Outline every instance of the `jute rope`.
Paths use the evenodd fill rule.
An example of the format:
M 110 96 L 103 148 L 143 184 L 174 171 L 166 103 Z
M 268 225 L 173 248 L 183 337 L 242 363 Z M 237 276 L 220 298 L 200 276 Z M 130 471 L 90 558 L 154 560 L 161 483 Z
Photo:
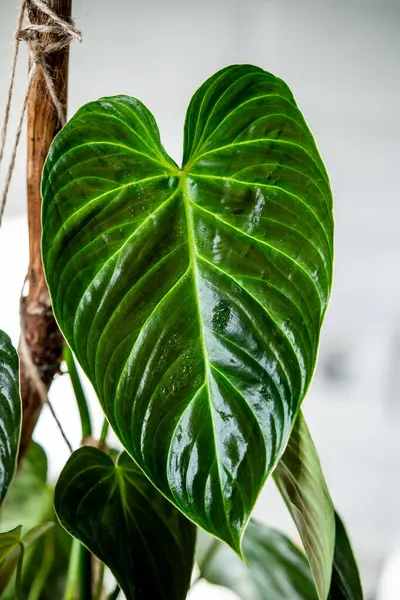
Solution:
M 61 125 L 65 126 L 66 118 L 65 109 L 57 95 L 53 81 L 48 69 L 46 60 L 49 55 L 66 47 L 74 40 L 81 42 L 81 33 L 75 27 L 73 23 L 64 20 L 51 10 L 45 0 L 21 0 L 14 46 L 10 82 L 7 97 L 4 119 L 1 131 L 0 144 L 0 167 L 2 163 L 9 125 L 11 107 L 14 89 L 16 70 L 20 41 L 28 43 L 31 63 L 25 92 L 6 176 L 4 188 L 0 198 L 0 226 L 2 220 L 14 167 L 30 90 L 40 68 L 49 93 L 57 112 Z M 26 340 L 26 330 L 23 315 L 23 291 L 20 298 L 20 325 L 21 329 L 20 346 L 20 352 L 27 374 L 38 394 L 43 404 L 47 404 L 66 443 L 72 453 L 72 447 L 66 436 L 51 404 L 48 397 L 47 389 L 41 378 L 38 368 L 34 362 L 31 351 Z M 32 23 L 29 18 L 29 9 L 35 9 L 45 14 L 48 18 L 48 23 L 43 25 Z M 52 34 L 52 41 L 45 41 L 40 37 L 44 34 Z
M 30 51 L 31 65 L 21 110 L 5 180 L 4 188 L 0 198 L 0 226 L 2 220 L 14 167 L 30 90 L 38 70 L 41 70 L 49 93 L 56 109 L 61 125 L 65 125 L 66 120 L 65 109 L 57 95 L 54 84 L 46 63 L 46 58 L 53 53 L 69 46 L 72 40 L 80 42 L 82 38 L 80 31 L 72 23 L 63 19 L 55 13 L 44 0 L 21 0 L 21 4 L 18 19 L 17 30 L 15 36 L 14 52 L 12 63 L 10 83 L 8 91 L 6 106 L 0 141 L 0 167 L 2 162 L 9 124 L 12 99 L 14 89 L 16 68 L 19 50 L 19 45 L 21 41 L 27 42 Z M 49 19 L 48 24 L 41 25 L 30 22 L 28 9 L 33 9 L 43 12 Z M 39 36 L 45 34 L 53 34 L 53 41 L 45 41 Z

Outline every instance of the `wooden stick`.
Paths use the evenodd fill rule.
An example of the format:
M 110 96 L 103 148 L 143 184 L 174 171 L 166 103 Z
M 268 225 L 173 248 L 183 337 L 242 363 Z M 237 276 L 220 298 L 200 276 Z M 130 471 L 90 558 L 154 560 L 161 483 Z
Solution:
M 26 336 L 26 341 L 41 378 L 48 390 L 56 373 L 59 372 L 63 348 L 63 338 L 59 331 L 52 312 L 50 299 L 44 275 L 41 254 L 41 180 L 44 163 L 53 138 L 61 127 L 57 110 L 51 98 L 41 69 L 37 69 L 35 78 L 30 91 L 28 102 L 28 149 L 27 182 L 29 239 L 29 249 L 30 253 L 28 275 L 29 291 L 22 303 L 22 315 Z M 21 392 L 23 407 L 23 419 L 20 449 L 20 458 L 23 456 L 30 443 L 33 432 L 42 407 L 42 399 L 32 380 L 29 376 L 20 351 L 21 363 Z M 66 112 L 68 79 L 69 47 L 47 55 L 46 60 L 48 71 L 54 82 L 55 91 Z M 49 0 L 48 5 L 58 15 L 66 20 L 70 20 L 72 0 Z M 49 23 L 48 17 L 32 5 L 28 4 L 30 22 L 40 25 L 45 25 Z M 55 42 L 54 34 L 37 33 L 39 41 Z

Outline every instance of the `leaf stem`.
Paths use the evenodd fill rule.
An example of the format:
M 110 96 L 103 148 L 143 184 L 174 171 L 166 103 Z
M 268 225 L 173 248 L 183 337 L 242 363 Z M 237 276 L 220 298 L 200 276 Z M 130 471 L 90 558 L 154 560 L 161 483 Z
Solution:
M 101 600 L 102 596 L 103 588 L 104 575 L 105 571 L 105 566 L 103 562 L 99 561 L 99 567 L 97 583 L 94 599 L 95 600 Z
M 22 571 L 24 556 L 24 545 L 21 541 L 19 545 L 20 547 L 20 553 L 17 567 L 15 583 L 15 594 L 16 600 L 23 600 L 22 591 Z
M 92 600 L 92 575 L 91 562 L 92 556 L 89 550 L 82 545 L 77 539 L 73 538 L 70 556 L 67 578 L 67 582 L 64 596 L 64 600 L 76 600 L 77 597 L 80 600 Z
M 76 591 L 78 583 L 79 571 L 78 567 L 79 563 L 80 549 L 81 545 L 79 541 L 74 538 L 72 544 L 70 554 L 68 571 L 67 576 L 66 588 L 65 589 L 64 600 L 75 600 L 76 596 Z
M 86 547 L 81 544 L 80 548 L 79 563 L 79 600 L 92 600 L 92 554 Z
M 42 561 L 36 576 L 32 583 L 28 598 L 28 600 L 39 600 L 45 586 L 46 580 L 53 565 L 55 557 L 54 550 L 55 552 L 55 535 L 54 531 L 50 531 L 44 535 L 44 544 Z
M 92 435 L 92 427 L 90 414 L 87 401 L 72 352 L 66 344 L 64 351 L 64 358 L 66 362 L 71 381 L 73 388 L 79 411 L 82 431 L 82 439 L 84 440 Z
M 106 418 L 104 418 L 104 419 L 101 432 L 99 441 L 101 444 L 105 444 L 109 428 L 109 424 Z

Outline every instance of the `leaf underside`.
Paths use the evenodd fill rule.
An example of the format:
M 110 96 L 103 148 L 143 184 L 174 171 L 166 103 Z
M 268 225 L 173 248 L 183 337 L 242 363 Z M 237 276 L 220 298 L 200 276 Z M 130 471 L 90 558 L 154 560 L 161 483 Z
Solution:
M 55 510 L 60 521 L 67 531 L 82 542 L 92 552 L 111 569 L 128 600 L 146 600 L 153 597 L 162 600 L 185 600 L 188 589 L 192 570 L 195 540 L 195 527 L 158 492 L 126 453 L 120 454 L 116 465 L 109 456 L 94 447 L 83 447 L 72 454 L 62 472 L 55 489 Z
M 19 361 L 17 353 L 12 345 L 9 337 L 4 332 L 0 330 L 0 440 L 0 506 L 3 501 L 15 473 L 19 445 L 21 424 L 21 402 L 19 390 Z
M 363 600 L 364 597 L 358 568 L 348 536 L 345 527 L 338 514 L 335 512 L 335 525 L 336 537 L 331 586 L 329 596 L 329 600 Z
M 300 411 L 286 449 L 274 473 L 274 479 L 296 524 L 311 566 L 319 600 L 363 600 L 363 595 L 357 565 L 344 527 L 334 508 L 325 480 L 315 446 L 303 416 Z
M 320 600 L 326 600 L 330 588 L 335 540 L 335 525 L 334 508 L 322 471 L 317 452 L 304 418 L 300 411 L 295 424 L 287 447 L 274 473 L 274 479 L 296 524 L 312 569 Z
M 94 386 L 109 421 L 127 451 L 154 484 L 187 517 L 240 552 L 241 537 L 261 487 L 282 453 L 314 369 L 320 328 L 330 292 L 332 273 L 332 199 L 327 175 L 310 132 L 285 82 L 260 69 L 246 64 L 227 67 L 206 81 L 193 97 L 186 115 L 183 168 L 179 168 L 164 151 L 153 115 L 137 100 L 123 95 L 99 100 L 82 107 L 55 139 L 43 174 L 43 259 L 55 315 L 66 338 Z
M 212 584 L 223 586 L 230 589 L 242 600 L 317 600 L 315 588 L 309 565 L 305 556 L 288 538 L 279 532 L 267 526 L 252 519 L 247 527 L 243 540 L 243 553 L 245 557 L 246 565 L 227 546 L 216 540 L 212 541 L 208 538 L 198 554 L 198 564 L 201 576 Z

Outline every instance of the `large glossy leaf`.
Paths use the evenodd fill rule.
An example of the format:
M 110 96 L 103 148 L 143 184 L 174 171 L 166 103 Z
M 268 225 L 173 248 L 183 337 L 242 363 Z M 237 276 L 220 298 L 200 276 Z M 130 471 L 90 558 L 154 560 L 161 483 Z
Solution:
M 0 330 L 0 506 L 3 501 L 14 475 L 15 471 L 19 445 L 22 413 L 21 408 L 21 401 L 19 391 L 19 362 L 17 353 L 12 344 L 10 339 L 7 334 Z
M 190 581 L 193 561 L 195 538 L 195 527 L 158 492 L 126 453 L 121 454 L 115 465 L 108 455 L 93 447 L 83 447 L 72 454 L 62 472 L 55 489 L 55 510 L 62 524 L 70 534 L 79 540 L 111 569 L 128 600 L 156 598 L 160 600 L 183 600 L 186 596 Z
M 193 521 L 240 551 L 240 539 L 260 489 L 282 453 L 314 368 L 321 323 L 330 292 L 332 271 L 332 199 L 326 172 L 311 134 L 285 82 L 256 67 L 239 65 L 225 68 L 205 82 L 193 97 L 186 116 L 183 167 L 179 169 L 162 147 L 157 126 L 150 112 L 136 99 L 123 96 L 102 99 L 82 107 L 53 142 L 43 175 L 43 258 L 55 314 L 63 332 L 95 388 L 110 423 L 126 449 L 158 489 Z
M 209 536 L 199 534 L 200 547 L 197 553 L 197 560 L 201 577 L 214 584 L 223 586 L 232 590 L 243 600 L 316 600 L 317 596 L 309 565 L 305 556 L 288 538 L 279 532 L 261 523 L 251 520 L 246 530 L 243 541 L 243 551 L 246 563 L 242 562 L 228 547 L 217 540 L 211 540 Z
M 326 600 L 328 596 L 332 600 L 362 600 L 362 594 L 357 567 L 345 530 L 334 508 L 323 474 L 316 449 L 303 415 L 299 413 L 287 447 L 274 473 L 274 478 L 281 493 L 296 524 L 311 566 L 320 600 Z M 346 596 L 338 593 L 339 589 L 355 590 L 353 595 Z

